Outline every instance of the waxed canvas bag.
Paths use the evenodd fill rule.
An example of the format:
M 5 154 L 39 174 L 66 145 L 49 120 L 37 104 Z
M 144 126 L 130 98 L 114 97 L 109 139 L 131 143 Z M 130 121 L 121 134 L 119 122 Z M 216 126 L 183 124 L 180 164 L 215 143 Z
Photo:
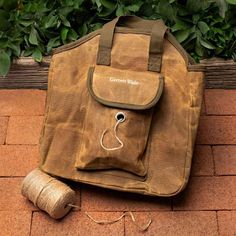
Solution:
M 183 190 L 187 183 L 190 171 L 195 139 L 199 120 L 203 89 L 203 74 L 200 67 L 194 64 L 193 60 L 178 43 L 161 20 L 146 20 L 133 16 L 119 17 L 104 25 L 102 29 L 96 31 L 70 44 L 61 47 L 55 50 L 51 61 L 48 79 L 48 87 L 45 117 L 40 139 L 41 170 L 54 176 L 117 190 L 160 196 L 172 196 Z

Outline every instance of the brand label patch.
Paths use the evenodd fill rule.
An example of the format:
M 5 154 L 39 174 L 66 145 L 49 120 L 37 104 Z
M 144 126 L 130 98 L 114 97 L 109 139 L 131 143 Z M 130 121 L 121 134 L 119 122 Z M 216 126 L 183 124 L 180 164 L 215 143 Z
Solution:
M 136 86 L 140 84 L 140 82 L 136 80 L 129 79 L 125 79 L 113 77 L 109 77 L 109 81 L 115 83 L 122 83 Z

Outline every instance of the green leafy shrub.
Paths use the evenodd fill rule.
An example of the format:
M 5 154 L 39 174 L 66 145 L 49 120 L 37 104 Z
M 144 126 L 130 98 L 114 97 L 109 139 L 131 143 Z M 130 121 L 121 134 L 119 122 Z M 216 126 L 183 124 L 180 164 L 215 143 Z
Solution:
M 53 1 L 47 0 L 0 0 L 0 75 L 5 76 L 9 70 L 11 59 L 15 57 L 24 56 L 32 56 L 37 62 L 41 62 L 44 55 L 50 54 L 52 48 L 71 42 L 100 27 L 105 23 L 118 16 L 130 14 L 134 14 L 147 19 L 157 19 L 162 18 L 171 29 L 172 32 L 188 52 L 197 60 L 207 57 L 217 56 L 236 59 L 236 0 L 161 0 L 96 0 L 57 0 Z

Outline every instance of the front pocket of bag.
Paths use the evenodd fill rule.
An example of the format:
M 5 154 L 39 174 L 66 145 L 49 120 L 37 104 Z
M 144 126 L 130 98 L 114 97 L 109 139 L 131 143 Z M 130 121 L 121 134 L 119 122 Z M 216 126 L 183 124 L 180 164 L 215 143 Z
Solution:
M 153 81 L 159 79 L 158 75 L 152 72 L 142 73 L 135 72 L 126 74 L 128 73 L 115 69 L 109 69 L 107 73 L 99 67 L 100 70 L 95 71 L 95 77 L 96 81 L 88 81 L 88 85 L 90 92 L 83 129 L 83 133 L 76 159 L 75 167 L 81 170 L 121 169 L 135 174 L 141 176 L 145 176 L 147 169 L 147 162 L 143 157 L 146 149 L 152 117 L 153 107 L 158 100 L 163 89 L 158 87 L 160 85 Z M 155 88 L 155 91 L 149 91 L 146 97 L 142 92 L 147 93 L 148 86 L 141 85 L 146 80 L 142 79 L 145 76 L 150 77 L 149 73 L 151 73 L 150 85 L 151 89 Z M 128 79 L 132 74 L 136 75 L 134 80 Z M 128 103 L 124 103 L 127 99 Z M 104 87 L 108 83 L 106 88 Z M 124 119 L 122 121 L 122 115 Z
M 146 111 L 133 111 L 118 109 L 113 109 L 106 107 L 91 99 L 87 110 L 81 147 L 79 152 L 77 155 L 76 167 L 80 169 L 122 169 L 136 174 L 142 176 L 146 174 L 146 169 L 143 158 L 143 154 L 146 147 L 152 115 L 152 110 Z M 125 115 L 125 120 L 117 125 L 116 129 L 114 130 L 117 123 L 116 115 L 121 113 Z M 118 138 L 121 142 L 121 143 L 116 139 Z

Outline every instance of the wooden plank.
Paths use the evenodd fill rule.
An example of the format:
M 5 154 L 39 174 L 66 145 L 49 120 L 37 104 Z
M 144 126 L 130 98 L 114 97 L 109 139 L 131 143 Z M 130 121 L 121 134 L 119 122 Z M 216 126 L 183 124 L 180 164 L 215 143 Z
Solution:
M 39 64 L 32 59 L 28 57 L 26 58 L 22 57 L 14 61 L 11 67 L 11 70 L 6 78 L 0 77 L 0 89 L 11 89 L 28 88 L 47 89 L 47 81 L 48 71 L 50 63 L 50 57 L 44 58 L 43 62 Z M 201 61 L 201 64 L 205 66 L 205 70 L 206 88 L 232 89 L 236 89 L 236 63 L 232 60 L 227 60 L 216 58 Z

